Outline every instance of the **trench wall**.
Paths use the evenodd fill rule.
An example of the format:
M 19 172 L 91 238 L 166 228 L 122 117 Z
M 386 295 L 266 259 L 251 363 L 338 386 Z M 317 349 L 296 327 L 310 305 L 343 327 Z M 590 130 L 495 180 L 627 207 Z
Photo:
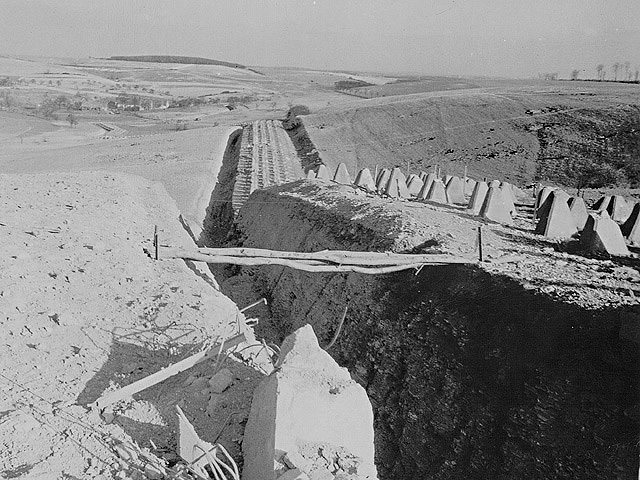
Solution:
M 236 277 L 250 280 L 255 290 L 269 299 L 272 323 L 259 327 L 276 342 L 301 325 L 311 323 L 322 344 L 327 344 L 334 334 L 345 304 L 349 309 L 342 332 L 330 352 L 366 388 L 375 412 L 376 461 L 381 479 L 427 479 L 636 478 L 638 469 L 638 344 L 619 338 L 621 323 L 639 316 L 637 310 L 614 309 L 594 311 L 556 301 L 522 286 L 509 277 L 491 274 L 476 266 L 425 267 L 418 275 L 408 272 L 379 276 L 355 274 L 313 274 L 267 266 L 229 270 Z M 326 249 L 407 251 L 412 247 L 410 239 L 399 234 L 399 219 L 381 215 L 379 224 L 353 221 L 352 212 L 338 202 L 330 207 L 289 195 L 286 201 L 277 193 L 287 186 L 255 192 L 241 211 L 231 237 L 233 245 L 300 251 Z

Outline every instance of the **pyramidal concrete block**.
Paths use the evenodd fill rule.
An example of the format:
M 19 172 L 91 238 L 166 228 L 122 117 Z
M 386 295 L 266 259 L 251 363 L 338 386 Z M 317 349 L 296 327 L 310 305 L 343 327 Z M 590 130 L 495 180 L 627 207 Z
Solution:
M 607 210 L 608 207 L 612 197 L 610 196 L 602 196 L 595 202 L 593 206 L 593 210 L 600 211 Z
M 452 175 L 445 175 L 442 180 L 446 188 L 446 186 L 452 177 Z
M 511 183 L 502 181 L 500 185 L 501 188 L 510 195 L 512 203 L 514 203 L 514 205 L 517 200 L 517 198 L 514 191 L 514 187 Z
M 418 200 L 425 200 L 427 197 L 432 184 L 436 178 L 435 174 L 431 173 L 429 173 L 425 178 L 423 181 L 423 186 L 417 196 Z
M 362 187 L 370 191 L 376 191 L 376 186 L 371 173 L 368 168 L 362 168 L 358 173 L 355 180 L 355 185 Z
M 279 359 L 274 371 L 260 383 L 254 393 L 250 414 L 244 433 L 243 446 L 244 461 L 243 480 L 273 480 L 292 467 L 287 459 L 298 459 L 295 466 L 311 476 L 311 472 L 326 467 L 326 463 L 307 457 L 309 451 L 316 451 L 324 445 L 329 445 L 340 451 L 348 453 L 351 460 L 357 459 L 357 477 L 377 478 L 374 455 L 373 411 L 365 390 L 351 378 L 347 370 L 339 366 L 331 356 L 319 347 L 317 339 L 310 325 L 306 325 L 287 337 L 282 345 Z M 345 474 L 349 472 L 327 472 L 327 478 L 334 478 L 332 474 Z
M 452 176 L 447 184 L 446 188 L 447 198 L 449 203 L 458 204 L 462 204 L 467 203 L 464 194 L 464 186 L 462 180 L 456 176 Z
M 572 196 L 568 201 L 568 205 L 576 226 L 578 230 L 582 231 L 585 225 L 588 218 L 588 212 L 584 200 L 580 197 Z
M 326 165 L 322 164 L 318 168 L 316 172 L 316 177 L 317 179 L 329 181 L 331 178 L 329 171 Z
M 558 189 L 554 189 L 546 196 L 544 201 L 537 209 L 535 218 L 546 222 L 546 218 L 549 214 L 551 207 L 553 203 L 555 198 L 562 198 L 567 204 L 570 197 L 567 193 L 562 190 Z
M 535 207 L 538 212 L 544 203 L 550 193 L 555 189 L 551 187 L 546 186 L 539 190 L 536 198 Z M 536 213 L 536 218 L 539 218 L 537 214 Z
M 545 203 L 551 201 L 550 207 L 548 213 L 539 219 L 535 231 L 535 233 L 549 237 L 566 239 L 577 233 L 578 230 L 564 195 L 554 195 L 554 191 L 547 199 Z
M 489 186 L 494 188 L 496 189 L 500 187 L 501 182 L 498 180 L 494 180 L 489 183 Z
M 480 181 L 477 182 L 471 195 L 470 200 L 468 204 L 468 209 L 472 211 L 473 214 L 477 215 L 480 211 L 484 202 L 489 189 L 489 185 L 484 182 Z
M 588 252 L 596 254 L 623 255 L 628 255 L 629 251 L 626 244 L 620 228 L 607 214 L 591 213 L 588 218 L 585 227 L 580 236 L 580 244 L 582 248 Z
M 423 182 L 424 184 L 426 177 L 427 179 L 428 174 L 426 172 L 422 171 L 421 171 L 419 175 L 419 177 Z
M 332 180 L 337 183 L 347 185 L 351 185 L 352 181 L 350 175 L 346 166 L 344 163 L 339 163 L 339 164 L 334 173 Z
M 421 190 L 424 184 L 423 180 L 421 180 L 419 176 L 415 175 L 411 175 L 408 180 L 407 187 L 408 192 L 411 197 L 417 197 Z
M 378 176 L 376 180 L 376 188 L 378 192 L 383 193 L 388 183 L 391 173 L 392 172 L 388 169 L 384 168 L 378 173 Z
M 627 203 L 626 199 L 620 195 L 613 195 L 610 200 L 606 208 L 606 210 L 609 214 L 612 219 L 617 222 L 623 222 L 627 219 L 631 212 L 631 207 Z
M 621 231 L 623 235 L 631 244 L 636 245 L 640 245 L 640 201 L 633 206 L 632 211 L 630 215 L 621 227 Z
M 473 192 L 477 183 L 474 179 L 468 178 L 467 177 L 464 183 L 464 191 L 465 195 L 472 195 Z
M 384 191 L 385 194 L 393 198 L 408 198 L 409 196 L 406 185 L 406 178 L 399 168 L 397 167 L 392 170 L 388 181 Z
M 307 173 L 306 178 L 310 180 L 316 178 L 316 172 L 315 174 L 314 170 L 310 169 Z
M 503 199 L 503 195 L 499 188 L 494 188 L 493 186 L 489 188 L 480 212 L 480 216 L 484 218 L 498 223 L 510 225 L 513 224 L 513 220 Z
M 431 184 L 429 191 L 426 196 L 425 200 L 434 202 L 442 204 L 448 204 L 445 187 L 442 181 L 435 179 Z
M 504 202 L 507 209 L 512 217 L 516 215 L 517 211 L 515 206 L 513 194 L 509 185 L 500 185 L 499 189 L 502 195 L 503 202 Z

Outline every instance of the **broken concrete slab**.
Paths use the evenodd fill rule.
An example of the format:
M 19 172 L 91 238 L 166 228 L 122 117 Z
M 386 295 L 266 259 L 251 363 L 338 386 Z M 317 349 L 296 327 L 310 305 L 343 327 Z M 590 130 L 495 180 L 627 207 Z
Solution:
M 499 188 L 494 188 L 493 186 L 489 188 L 480 212 L 480 216 L 484 218 L 498 223 L 510 225 L 513 224 L 513 220 L 507 206 L 504 201 L 502 193 Z
M 485 182 L 480 181 L 476 183 L 473 191 L 468 205 L 468 209 L 472 211 L 475 215 L 479 214 L 487 194 L 489 187 Z
M 622 226 L 621 231 L 624 237 L 633 245 L 640 245 L 640 201 L 633 206 L 632 211 L 630 215 Z
M 458 204 L 463 204 L 467 202 L 464 195 L 464 186 L 462 180 L 456 176 L 452 176 L 447 184 L 445 189 L 449 203 Z
M 338 167 L 337 167 L 333 176 L 332 180 L 337 183 L 347 185 L 351 185 L 352 181 L 350 175 L 346 166 L 344 163 L 339 163 Z
M 352 380 L 347 370 L 339 366 L 328 353 L 321 349 L 311 326 L 306 325 L 295 332 L 284 341 L 275 371 L 263 380 L 254 393 L 249 419 L 246 426 L 243 443 L 244 463 L 243 480 L 271 480 L 288 471 L 286 456 L 290 460 L 298 454 L 306 461 L 307 471 L 301 470 L 311 478 L 323 473 L 333 475 L 350 473 L 335 463 L 331 471 L 313 455 L 329 447 L 335 451 L 346 452 L 356 464 L 357 474 L 364 477 L 376 478 L 377 473 L 374 462 L 373 414 L 371 405 L 363 388 Z M 296 469 L 305 468 L 305 462 L 297 462 Z
M 594 254 L 628 255 L 629 251 L 619 226 L 606 214 L 593 213 L 589 215 L 588 219 L 580 237 L 580 244 L 584 251 Z
M 550 194 L 545 201 L 545 204 L 550 203 L 549 209 L 538 221 L 535 231 L 536 233 L 547 237 L 564 239 L 569 238 L 576 233 L 578 230 L 564 195 L 556 191 Z
M 583 198 L 574 196 L 569 198 L 568 203 L 569 208 L 574 220 L 574 222 L 578 230 L 582 231 L 585 225 L 588 218 L 588 212 Z
M 355 185 L 362 187 L 369 191 L 376 191 L 376 186 L 372 176 L 371 171 L 367 168 L 362 168 L 358 173 L 355 180 Z

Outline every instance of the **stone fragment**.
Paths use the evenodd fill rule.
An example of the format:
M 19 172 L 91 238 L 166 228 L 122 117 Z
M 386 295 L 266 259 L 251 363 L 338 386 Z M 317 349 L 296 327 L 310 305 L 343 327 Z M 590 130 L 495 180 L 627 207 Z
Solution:
M 310 480 L 308 476 L 303 472 L 298 469 L 292 469 L 287 471 L 281 475 L 277 477 L 277 480 Z
M 153 480 L 159 480 L 164 478 L 165 474 L 164 470 L 157 466 L 150 464 L 146 464 L 144 470 L 146 478 Z
M 299 451 L 299 446 L 303 443 L 336 445 L 360 459 L 363 474 L 376 478 L 374 458 L 373 417 L 371 405 L 363 388 L 351 379 L 348 371 L 337 364 L 328 353 L 321 349 L 311 326 L 306 324 L 284 340 L 276 370 L 263 380 L 254 393 L 249 419 L 245 428 L 243 446 L 244 459 L 243 480 L 271 480 L 275 478 L 274 463 L 280 459 L 283 452 Z M 312 464 L 310 472 L 316 470 Z
M 347 185 L 351 185 L 352 181 L 350 175 L 346 166 L 344 163 L 339 163 L 338 167 L 337 167 L 332 180 L 337 183 Z
M 284 455 L 283 458 L 284 463 L 291 469 L 297 468 L 301 471 L 305 472 L 309 470 L 309 462 L 296 450 L 291 450 Z
M 208 383 L 210 388 L 213 393 L 221 393 L 229 387 L 233 383 L 234 377 L 233 373 L 228 369 L 224 368 L 219 371 L 210 379 Z

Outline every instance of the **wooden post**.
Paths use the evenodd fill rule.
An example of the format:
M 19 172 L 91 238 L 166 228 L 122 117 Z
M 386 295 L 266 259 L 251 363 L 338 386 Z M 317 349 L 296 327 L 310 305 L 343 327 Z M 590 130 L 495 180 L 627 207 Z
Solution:
M 407 160 L 407 178 L 409 177 L 410 173 L 410 160 Z
M 154 225 L 154 236 L 153 240 L 154 250 L 154 254 L 155 260 L 158 260 L 159 256 L 158 231 L 157 226 L 158 225 Z
M 482 225 L 478 226 L 478 245 L 479 257 L 479 261 L 482 262 L 483 260 L 483 256 L 482 237 Z
M 374 183 L 377 183 L 378 171 L 378 165 L 376 164 L 375 168 L 374 179 Z
M 466 186 L 467 177 L 468 169 L 467 165 L 465 165 L 464 168 L 464 186 Z
M 261 299 L 245 307 L 240 310 L 240 313 L 244 313 L 245 311 L 254 307 L 258 305 L 263 303 L 267 306 L 267 302 L 266 298 L 261 298 Z

